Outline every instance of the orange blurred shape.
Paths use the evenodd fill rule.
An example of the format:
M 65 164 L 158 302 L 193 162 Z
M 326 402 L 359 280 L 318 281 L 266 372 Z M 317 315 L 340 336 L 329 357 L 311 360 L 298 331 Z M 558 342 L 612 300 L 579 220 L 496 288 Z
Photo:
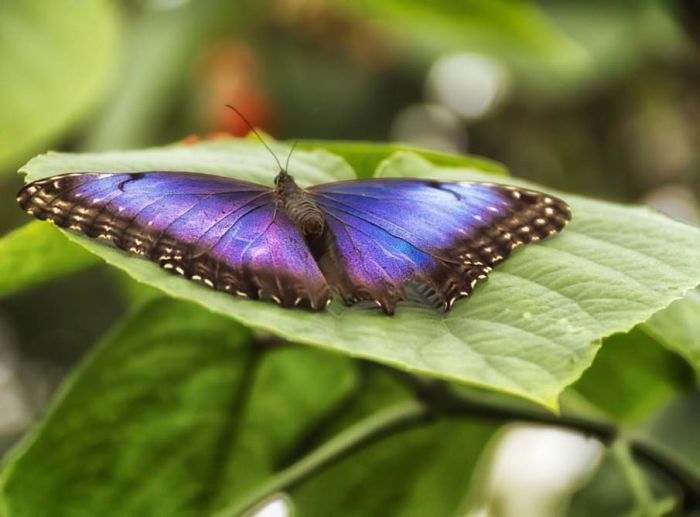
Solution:
M 179 143 L 186 146 L 191 146 L 196 145 L 202 142 L 211 141 L 230 139 L 234 136 L 247 136 L 250 131 L 246 126 L 246 131 L 239 135 L 234 135 L 229 132 L 211 132 L 203 137 L 195 134 L 189 135 L 180 140 Z
M 200 142 L 201 138 L 197 135 L 192 134 L 186 137 L 181 140 L 180 142 L 182 145 L 186 145 L 191 146 L 196 144 Z
M 238 136 L 246 136 L 250 129 L 235 112 L 225 107 L 226 104 L 231 104 L 241 111 L 253 126 L 269 131 L 273 121 L 273 109 L 270 98 L 258 74 L 258 60 L 253 50 L 246 44 L 234 42 L 223 42 L 210 47 L 203 60 L 202 72 L 199 76 L 201 80 L 202 112 L 204 119 L 204 126 L 208 131 Z
M 230 139 L 233 133 L 223 131 L 225 132 L 218 131 L 220 132 L 211 132 L 206 136 L 206 140 L 219 140 Z M 246 126 L 246 131 L 239 135 L 234 136 L 247 136 L 249 130 Z

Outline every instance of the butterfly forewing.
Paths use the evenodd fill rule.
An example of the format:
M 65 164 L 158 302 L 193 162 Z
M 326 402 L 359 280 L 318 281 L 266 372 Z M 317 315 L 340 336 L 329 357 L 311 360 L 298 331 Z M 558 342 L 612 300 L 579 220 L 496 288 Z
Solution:
M 324 308 L 330 298 L 329 288 L 305 243 L 303 236 L 279 207 L 273 190 L 260 185 L 219 177 L 193 173 L 148 172 L 125 174 L 67 174 L 38 181 L 25 186 L 18 195 L 20 205 L 35 216 L 95 238 L 103 239 L 128 252 L 151 259 L 166 269 L 217 289 L 256 299 L 272 299 L 285 306 L 303 305 L 316 309 Z

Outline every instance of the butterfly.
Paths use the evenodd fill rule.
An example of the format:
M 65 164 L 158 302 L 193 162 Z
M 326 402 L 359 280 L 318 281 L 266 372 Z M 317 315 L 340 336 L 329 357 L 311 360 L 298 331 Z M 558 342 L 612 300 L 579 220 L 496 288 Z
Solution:
M 227 104 L 242 120 L 273 157 L 279 168 L 272 188 L 240 180 L 191 172 L 67 173 L 25 184 L 16 199 L 25 212 L 92 238 L 105 240 L 125 251 L 158 262 L 161 267 L 209 287 L 250 299 L 274 301 L 282 306 L 322 310 L 331 303 L 334 292 L 348 305 L 367 300 L 375 302 L 387 315 L 394 314 L 398 301 L 412 297 L 448 311 L 458 298 L 469 296 L 478 281 L 486 279 L 495 264 L 507 258 L 515 247 L 559 233 L 572 217 L 567 203 L 553 196 L 512 186 L 472 182 L 445 182 L 417 179 L 380 179 L 337 182 L 301 189 L 287 171 L 294 144 L 284 166 L 255 128 L 236 107 Z
M 513 186 L 473 182 L 448 182 L 420 179 L 377 179 L 342 181 L 302 189 L 281 165 L 272 187 L 218 176 L 189 172 L 71 173 L 54 176 L 27 184 L 18 192 L 18 202 L 27 213 L 93 238 L 102 239 L 127 252 L 153 260 L 163 268 L 218 290 L 255 300 L 271 300 L 285 307 L 301 306 L 315 310 L 324 309 L 336 294 L 348 305 L 365 300 L 373 301 L 387 314 L 393 314 L 399 301 L 415 298 L 447 311 L 458 298 L 469 296 L 478 281 L 486 279 L 495 264 L 507 258 L 515 247 L 561 232 L 572 216 L 566 202 L 547 194 Z

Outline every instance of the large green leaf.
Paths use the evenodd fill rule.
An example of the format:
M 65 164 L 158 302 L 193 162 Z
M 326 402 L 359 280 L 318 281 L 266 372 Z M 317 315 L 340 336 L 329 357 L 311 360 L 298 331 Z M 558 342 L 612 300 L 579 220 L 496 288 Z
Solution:
M 19 447 L 5 465 L 0 478 L 0 514 L 5 516 L 66 515 L 76 516 L 119 515 L 207 516 L 219 503 L 242 493 L 269 475 L 303 433 L 308 422 L 319 418 L 354 386 L 354 370 L 348 359 L 304 347 L 265 351 L 250 345 L 251 332 L 229 319 L 211 313 L 195 305 L 162 298 L 145 306 L 105 339 L 65 385 L 41 426 Z
M 117 64 L 118 16 L 113 2 L 106 0 L 56 0 L 49 2 L 37 2 L 30 0 L 17 0 L 0 3 L 0 107 L 0 168 L 23 160 L 27 154 L 56 137 L 65 129 L 77 121 L 105 92 Z
M 411 371 L 517 395 L 556 409 L 558 394 L 589 366 L 603 337 L 639 324 L 700 283 L 700 231 L 643 208 L 630 208 L 565 194 L 573 209 L 574 221 L 560 236 L 540 244 L 527 246 L 496 269 L 489 281 L 477 288 L 470 300 L 458 302 L 447 315 L 426 307 L 403 303 L 393 318 L 367 306 L 346 307 L 336 301 L 322 314 L 282 309 L 274 305 L 237 298 L 190 283 L 160 269 L 157 265 L 79 237 L 72 237 L 108 262 L 126 270 L 130 275 L 175 297 L 192 300 L 250 326 L 265 329 L 293 341 L 332 349 L 352 356 L 366 358 Z M 206 171 L 270 184 L 275 171 L 263 149 L 250 142 L 230 141 L 191 147 L 86 155 L 52 154 L 37 157 L 23 168 L 30 180 L 61 172 L 125 170 L 181 170 Z M 472 169 L 437 166 L 412 153 L 396 153 L 380 164 L 377 174 L 483 180 L 497 177 L 475 174 Z M 352 172 L 343 161 L 323 152 L 299 152 L 294 156 L 292 172 L 304 185 L 348 177 Z M 376 147 L 368 145 L 368 152 L 376 152 Z
M 57 228 L 34 221 L 0 238 L 0 296 L 7 295 L 43 282 L 77 272 L 99 263 L 99 259 L 68 240 Z

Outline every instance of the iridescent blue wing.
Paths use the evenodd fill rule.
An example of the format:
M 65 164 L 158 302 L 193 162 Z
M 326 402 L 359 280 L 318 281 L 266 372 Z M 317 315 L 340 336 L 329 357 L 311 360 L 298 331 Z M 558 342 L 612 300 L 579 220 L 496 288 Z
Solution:
M 570 219 L 570 208 L 561 200 L 549 195 L 521 188 L 483 183 L 457 183 L 404 179 L 375 179 L 325 184 L 309 189 L 315 202 L 325 214 L 327 230 L 325 247 L 315 251 L 321 269 L 329 282 L 347 303 L 363 300 L 374 300 L 388 313 L 393 313 L 398 300 L 416 295 L 448 310 L 457 298 L 469 295 L 478 281 L 486 278 L 494 265 L 507 257 L 515 247 L 559 232 Z
M 285 306 L 303 305 L 316 309 L 324 308 L 330 297 L 329 288 L 298 230 L 276 203 L 273 190 L 260 185 L 219 177 L 193 173 L 147 172 L 148 173 L 98 174 L 84 173 L 55 176 L 26 185 L 17 196 L 20 205 L 35 216 L 94 238 L 103 239 L 126 251 L 156 261 L 164 268 L 214 288 L 255 299 L 272 299 Z

